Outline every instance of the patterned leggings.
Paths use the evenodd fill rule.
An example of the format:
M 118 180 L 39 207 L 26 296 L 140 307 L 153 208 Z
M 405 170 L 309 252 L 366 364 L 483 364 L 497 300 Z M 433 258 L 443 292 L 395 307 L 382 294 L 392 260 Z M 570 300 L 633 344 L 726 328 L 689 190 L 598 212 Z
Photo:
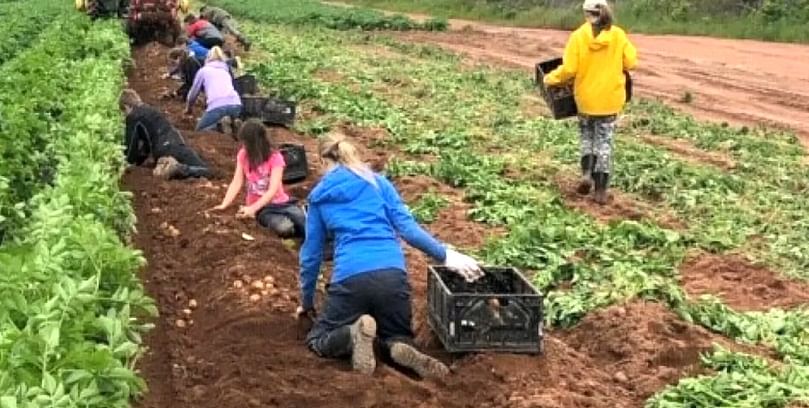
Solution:
M 610 173 L 612 166 L 613 137 L 615 129 L 616 116 L 607 116 L 595 117 L 583 116 L 579 116 L 581 156 L 593 155 L 596 156 L 596 163 L 593 173 Z

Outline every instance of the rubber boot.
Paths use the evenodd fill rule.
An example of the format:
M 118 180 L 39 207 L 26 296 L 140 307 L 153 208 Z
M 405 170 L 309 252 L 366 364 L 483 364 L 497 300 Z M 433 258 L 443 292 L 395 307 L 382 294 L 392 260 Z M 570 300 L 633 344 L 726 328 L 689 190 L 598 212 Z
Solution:
M 595 166 L 597 157 L 594 155 L 585 155 L 581 157 L 581 172 L 582 176 L 579 184 L 577 188 L 577 192 L 582 195 L 587 195 L 591 192 L 593 185 L 593 181 L 592 172 Z
M 356 371 L 369 375 L 373 374 L 376 367 L 376 362 L 374 352 L 374 343 L 376 336 L 377 327 L 376 322 L 370 315 L 362 315 L 357 321 L 350 326 L 351 352 L 352 367 Z
M 597 172 L 593 174 L 595 184 L 595 190 L 594 199 L 598 204 L 603 205 L 607 203 L 608 199 L 609 173 Z
M 445 377 L 449 374 L 449 369 L 446 365 L 434 358 L 422 353 L 409 344 L 396 342 L 391 345 L 390 350 L 391 358 L 399 365 L 410 368 L 423 378 L 441 379 Z

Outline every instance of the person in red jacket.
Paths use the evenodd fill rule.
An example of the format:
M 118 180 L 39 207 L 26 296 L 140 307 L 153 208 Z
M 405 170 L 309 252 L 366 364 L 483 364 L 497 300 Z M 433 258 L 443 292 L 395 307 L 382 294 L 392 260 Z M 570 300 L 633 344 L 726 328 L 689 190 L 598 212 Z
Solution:
M 189 38 L 195 40 L 205 47 L 209 49 L 215 46 L 224 46 L 224 37 L 220 30 L 211 23 L 203 19 L 199 19 L 195 14 L 189 14 L 184 20 L 187 25 L 186 28 L 186 32 Z

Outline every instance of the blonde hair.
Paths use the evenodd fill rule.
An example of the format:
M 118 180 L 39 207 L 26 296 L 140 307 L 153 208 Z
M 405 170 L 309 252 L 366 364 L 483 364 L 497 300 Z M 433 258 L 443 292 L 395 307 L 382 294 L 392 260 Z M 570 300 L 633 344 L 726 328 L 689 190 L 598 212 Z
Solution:
M 213 46 L 215 47 L 211 48 L 206 59 L 206 63 L 209 62 L 219 61 L 223 62 L 227 62 L 227 58 L 222 48 L 218 46 Z
M 124 89 L 119 100 L 120 108 L 134 108 L 138 106 L 144 104 L 137 92 L 132 89 Z
M 346 136 L 338 132 L 332 132 L 320 138 L 319 145 L 319 152 L 322 158 L 327 159 L 345 167 L 358 176 L 367 181 L 375 187 L 377 186 L 376 176 L 360 158 L 356 147 L 347 140 Z

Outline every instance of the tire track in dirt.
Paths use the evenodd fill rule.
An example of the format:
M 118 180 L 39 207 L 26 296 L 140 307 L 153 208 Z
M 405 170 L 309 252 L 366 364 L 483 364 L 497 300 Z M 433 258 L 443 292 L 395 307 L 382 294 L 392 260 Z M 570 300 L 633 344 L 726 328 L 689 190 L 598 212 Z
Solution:
M 489 354 L 452 357 L 443 352 L 425 322 L 427 258 L 409 249 L 407 253 L 414 300 L 414 326 L 420 346 L 451 364 L 455 372 L 444 384 L 416 381 L 382 364 L 372 378 L 351 373 L 348 363 L 321 359 L 306 349 L 292 314 L 297 302 L 297 255 L 295 247 L 258 228 L 254 222 L 234 219 L 233 212 L 206 215 L 206 210 L 221 200 L 238 146 L 229 137 L 214 133 L 183 132 L 187 140 L 220 176 L 214 180 L 163 181 L 152 177 L 150 168 L 131 168 L 122 179 L 125 189 L 133 193 L 139 231 L 134 238 L 135 245 L 143 251 L 149 265 L 141 272 L 149 294 L 156 299 L 161 314 L 155 330 L 146 338 L 150 349 L 139 367 L 152 390 L 136 405 L 142 408 L 299 407 L 565 407 L 640 407 L 650 394 L 686 374 L 699 360 L 689 353 L 664 377 L 647 375 L 645 371 L 668 365 L 664 350 L 653 346 L 671 341 L 669 332 L 650 330 L 640 341 L 647 345 L 626 356 L 624 372 L 629 379 L 647 378 L 643 390 L 614 378 L 613 367 L 580 344 L 582 338 L 597 344 L 614 341 L 609 333 L 583 325 L 565 332 L 550 332 L 544 357 Z M 159 96 L 171 82 L 159 79 L 166 49 L 151 45 L 133 52 L 137 64 L 130 74 L 130 85 L 140 92 L 146 102 L 161 107 L 182 130 L 194 125 L 191 120 L 182 116 L 182 102 L 161 100 Z M 629 320 L 618 306 L 599 312 L 616 332 L 630 334 L 638 327 L 656 324 L 666 312 L 644 306 L 634 309 Z M 475 245 L 468 235 L 482 230 L 454 212 L 447 223 L 439 222 L 429 228 L 448 242 Z M 314 140 L 288 132 L 274 130 L 279 141 L 299 142 L 306 146 L 313 175 L 303 185 L 290 189 L 296 197 L 305 197 L 320 173 L 312 158 L 316 157 Z M 699 346 L 718 337 L 683 322 Z M 251 300 L 250 294 L 262 293 L 252 283 L 271 275 L 274 290 Z M 365 157 L 384 163 L 389 153 L 378 147 L 365 146 Z M 405 195 L 424 187 L 423 180 L 403 181 Z M 355 133 L 356 140 L 366 143 L 374 137 Z M 254 242 L 242 239 L 242 232 L 254 236 Z M 169 233 L 172 226 L 179 234 Z

